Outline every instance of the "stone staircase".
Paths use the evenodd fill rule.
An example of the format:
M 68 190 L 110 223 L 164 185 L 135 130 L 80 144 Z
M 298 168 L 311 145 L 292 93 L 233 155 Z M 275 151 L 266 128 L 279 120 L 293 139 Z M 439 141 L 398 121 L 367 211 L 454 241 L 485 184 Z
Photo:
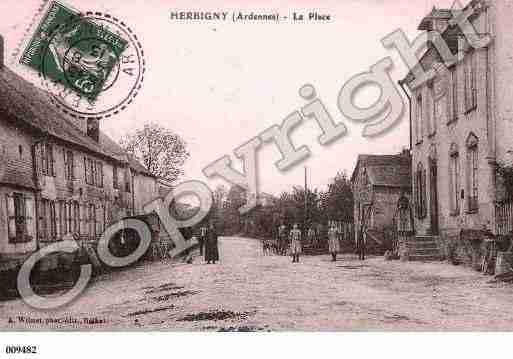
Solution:
M 407 244 L 409 256 L 409 261 L 437 261 L 441 260 L 441 253 L 436 240 L 436 237 L 427 235 L 419 235 L 412 237 L 408 240 Z

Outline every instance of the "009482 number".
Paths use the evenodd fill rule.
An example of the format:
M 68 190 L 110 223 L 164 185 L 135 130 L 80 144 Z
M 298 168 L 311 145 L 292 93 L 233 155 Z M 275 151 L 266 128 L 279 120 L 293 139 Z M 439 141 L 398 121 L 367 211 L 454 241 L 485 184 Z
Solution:
M 5 347 L 5 353 L 8 354 L 37 354 L 37 347 L 35 346 L 27 346 L 13 345 L 9 345 Z

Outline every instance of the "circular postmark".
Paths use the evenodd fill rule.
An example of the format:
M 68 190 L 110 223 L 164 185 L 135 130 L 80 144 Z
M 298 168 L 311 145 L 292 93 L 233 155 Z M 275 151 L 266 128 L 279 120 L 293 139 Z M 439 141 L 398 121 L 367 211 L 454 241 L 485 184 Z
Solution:
M 68 115 L 81 119 L 105 119 L 117 114 L 131 104 L 141 89 L 146 67 L 143 48 L 135 33 L 122 21 L 111 15 L 99 12 L 87 12 L 71 15 L 42 36 L 46 38 L 46 45 L 41 52 L 39 72 L 43 86 L 49 91 L 51 102 Z

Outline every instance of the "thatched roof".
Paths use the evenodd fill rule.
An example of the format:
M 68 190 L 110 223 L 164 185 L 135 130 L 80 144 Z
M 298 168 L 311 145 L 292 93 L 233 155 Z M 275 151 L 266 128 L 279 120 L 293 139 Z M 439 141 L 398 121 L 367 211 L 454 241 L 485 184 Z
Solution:
M 0 69 L 0 120 L 9 122 L 20 129 L 30 131 L 42 138 L 47 137 L 101 157 L 108 161 L 126 163 L 137 172 L 149 176 L 153 176 L 147 169 L 134 158 L 130 156 L 116 143 L 105 134 L 100 131 L 100 140 L 96 142 L 70 121 L 50 102 L 48 93 L 32 84 L 5 66 Z M 26 168 L 21 168 L 13 159 L 5 158 L 4 163 L 4 168 L 0 176 L 0 183 L 10 183 L 29 188 L 36 188 L 31 176 Z
M 18 75 L 8 68 L 4 66 L 0 71 L 0 112 L 4 115 L 2 117 L 15 122 L 18 125 L 24 125 L 43 135 L 47 135 L 54 138 L 77 146 L 86 151 L 116 159 L 113 153 L 110 153 L 101 148 L 99 144 L 87 136 L 78 128 L 65 118 L 63 114 L 50 103 L 47 93 L 35 86 Z

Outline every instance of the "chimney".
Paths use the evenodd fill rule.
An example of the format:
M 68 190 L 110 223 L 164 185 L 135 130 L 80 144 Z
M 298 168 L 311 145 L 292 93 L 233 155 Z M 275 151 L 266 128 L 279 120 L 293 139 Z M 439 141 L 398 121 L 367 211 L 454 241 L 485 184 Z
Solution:
M 94 140 L 95 142 L 99 142 L 99 120 L 93 119 L 87 119 L 87 136 Z
M 400 154 L 401 155 L 407 157 L 411 156 L 410 155 L 410 150 L 407 148 L 403 148 Z
M 0 37 L 0 70 L 3 69 L 4 65 L 4 40 L 1 34 Z

